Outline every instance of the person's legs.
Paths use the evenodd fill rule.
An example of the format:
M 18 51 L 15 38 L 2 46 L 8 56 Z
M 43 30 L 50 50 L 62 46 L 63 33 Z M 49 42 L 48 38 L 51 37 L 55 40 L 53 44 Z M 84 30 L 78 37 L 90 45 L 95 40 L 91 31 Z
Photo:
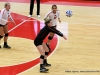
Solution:
M 40 17 L 40 0 L 36 0 L 37 2 L 37 16 Z
M 6 26 L 3 26 L 5 36 L 4 37 L 4 48 L 6 48 L 10 49 L 12 47 L 8 46 L 7 42 L 9 33 L 8 32 L 8 25 L 4 25 Z
M 45 43 L 42 44 L 45 51 L 45 55 L 44 62 L 43 61 L 44 66 L 51 66 L 51 64 L 48 64 L 47 61 L 47 57 L 49 53 L 49 50 Z
M 50 32 L 49 35 L 48 39 L 46 44 L 49 49 L 49 52 L 51 52 L 50 45 L 50 43 L 54 36 L 54 33 Z
M 49 69 L 44 68 L 43 62 L 45 57 L 45 52 L 43 46 L 44 45 L 40 45 L 36 46 L 41 55 L 40 56 L 40 72 L 45 72 L 49 70 Z
M 34 0 L 30 0 L 30 10 L 29 14 L 32 15 L 33 13 L 34 4 Z
M 50 32 L 49 35 L 48 39 L 46 44 L 49 49 L 49 52 L 51 52 L 50 45 L 50 43 L 54 36 L 54 33 Z M 56 26 L 55 24 L 54 28 L 58 27 Z
M 4 26 L 0 25 L 0 49 L 1 47 L 1 39 L 3 38 L 4 32 L 3 27 Z

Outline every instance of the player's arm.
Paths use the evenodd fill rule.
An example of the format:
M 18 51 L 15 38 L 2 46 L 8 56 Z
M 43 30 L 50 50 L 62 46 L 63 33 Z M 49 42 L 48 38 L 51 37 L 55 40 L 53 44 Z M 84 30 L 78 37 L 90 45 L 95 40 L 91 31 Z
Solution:
M 60 11 L 58 11 L 58 19 L 59 23 L 61 23 L 60 16 Z
M 16 25 L 16 24 L 11 15 L 12 14 L 9 14 L 9 18 L 11 22 L 15 25 Z
M 45 15 L 44 20 L 46 21 L 48 18 L 50 14 L 50 12 L 49 12 Z
M 62 34 L 64 33 L 62 33 L 58 30 L 53 27 L 50 27 L 50 31 L 57 34 L 58 35 L 62 37 L 66 40 L 67 40 L 66 36 L 64 35 Z

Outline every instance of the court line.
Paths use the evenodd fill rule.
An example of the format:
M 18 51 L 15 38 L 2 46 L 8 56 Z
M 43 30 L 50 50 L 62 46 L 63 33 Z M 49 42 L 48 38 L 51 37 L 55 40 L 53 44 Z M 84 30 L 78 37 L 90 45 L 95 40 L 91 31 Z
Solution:
M 86 23 L 88 24 L 81 23 L 71 22 L 66 22 L 68 23 L 70 24 L 68 25 L 75 24 L 80 24 L 84 25 L 82 24 L 89 26 L 100 26 L 100 24 L 90 24 Z M 33 18 L 31 19 L 35 19 L 41 22 L 45 22 L 42 20 L 41 20 L 38 18 L 31 17 L 30 19 Z M 14 14 L 18 14 L 24 16 L 29 17 L 27 16 L 26 15 L 13 12 Z M 61 23 L 65 23 L 65 22 L 61 22 Z M 29 20 L 28 19 L 28 21 L 29 21 Z
M 21 25 L 25 22 L 27 21 L 25 19 L 24 21 L 14 27 L 8 31 L 8 33 L 12 31 Z M 8 40 L 11 39 L 11 38 L 12 37 L 8 38 Z M 3 43 L 2 41 L 1 46 Z
M 100 26 L 100 24 L 92 24 L 86 23 L 88 24 L 81 23 L 77 23 L 73 22 L 73 23 L 70 22 L 69 24 L 71 25 L 72 24 L 78 24 L 82 25 L 86 26 L 84 25 L 91 26 Z
M 58 47 L 59 43 L 59 36 L 57 34 L 58 42 L 55 48 L 51 54 L 46 58 L 48 58 L 52 55 L 54 54 Z M 38 64 L 22 72 L 16 75 L 24 74 L 23 73 L 28 71 L 38 66 L 40 63 L 38 63 Z M 38 58 L 40 57 L 38 57 L 33 60 L 36 60 Z M 29 60 L 28 62 L 30 62 Z M 32 60 L 31 59 L 31 61 L 32 61 Z
M 15 29 L 24 23 L 24 22 L 26 22 L 26 21 L 37 21 L 37 20 L 25 20 L 8 31 L 9 32 L 13 31 Z M 51 55 L 54 54 L 54 53 L 56 51 L 59 44 L 59 39 L 58 39 L 58 36 L 57 36 L 58 41 L 57 44 L 54 50 L 48 57 L 49 58 Z M 18 74 L 17 75 L 21 74 L 21 73 L 26 72 L 27 70 L 30 70 L 31 68 L 33 68 L 39 65 L 40 63 L 37 64 L 38 64 Z M 40 57 L 35 58 L 34 60 Z M 7 66 L 3 66 L 3 67 L 7 67 Z M 8 40 L 12 38 L 9 38 Z M 30 61 L 33 61 L 33 60 L 30 60 Z M 24 63 L 27 63 L 27 62 L 24 62 Z M 41 23 L 42 21 L 40 21 Z M 2 44 L 4 44 L 2 43 Z M 30 62 L 28 61 L 28 62 Z M 17 64 L 17 65 L 19 65 Z M 22 63 L 21 63 L 22 64 Z

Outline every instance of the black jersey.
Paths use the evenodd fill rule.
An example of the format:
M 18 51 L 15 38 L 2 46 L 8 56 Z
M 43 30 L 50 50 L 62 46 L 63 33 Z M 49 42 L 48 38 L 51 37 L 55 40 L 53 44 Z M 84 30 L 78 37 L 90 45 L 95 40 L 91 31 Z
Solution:
M 40 31 L 36 38 L 34 39 L 37 40 L 43 41 L 49 33 L 50 32 L 56 33 L 58 35 L 62 37 L 64 35 L 62 33 L 53 27 L 44 26 Z

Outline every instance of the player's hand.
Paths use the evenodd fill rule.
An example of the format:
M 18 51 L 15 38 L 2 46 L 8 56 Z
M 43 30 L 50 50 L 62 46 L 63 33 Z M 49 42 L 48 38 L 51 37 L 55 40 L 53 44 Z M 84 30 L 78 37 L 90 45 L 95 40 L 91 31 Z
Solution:
M 8 21 L 7 24 L 11 24 L 11 21 Z
M 59 23 L 61 23 L 61 20 L 59 18 Z
M 67 39 L 65 35 L 64 34 L 63 37 L 66 41 Z
M 15 25 L 17 24 L 15 22 L 11 22 Z

